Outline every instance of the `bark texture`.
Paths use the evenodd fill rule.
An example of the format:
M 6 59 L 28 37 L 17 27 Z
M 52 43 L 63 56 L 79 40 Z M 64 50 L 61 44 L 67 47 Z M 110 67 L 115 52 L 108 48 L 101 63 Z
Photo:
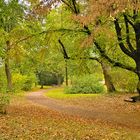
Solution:
M 99 62 L 101 63 L 102 70 L 104 75 L 105 82 L 106 88 L 107 86 L 107 91 L 110 92 L 115 92 L 116 91 L 112 81 L 112 79 L 109 73 L 110 69 L 110 65 L 109 67 L 106 63 L 103 62 Z
M 10 65 L 9 61 L 10 61 L 9 57 L 10 43 L 8 40 L 6 43 L 6 54 L 7 54 L 5 58 L 5 70 L 7 81 L 7 87 L 8 91 L 11 91 L 12 89 L 12 78 L 10 69 Z

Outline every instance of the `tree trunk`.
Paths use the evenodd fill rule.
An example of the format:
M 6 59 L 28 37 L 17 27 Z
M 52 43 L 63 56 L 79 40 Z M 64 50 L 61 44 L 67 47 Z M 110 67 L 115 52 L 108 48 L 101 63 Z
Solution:
M 6 61 L 5 64 L 5 71 L 7 79 L 7 85 L 8 91 L 11 91 L 12 89 L 12 81 L 11 74 L 9 66 L 9 62 L 8 64 L 6 60 L 4 61 Z
M 137 92 L 139 93 L 139 97 L 140 95 L 140 59 L 137 59 L 136 62 L 136 73 L 138 77 Z
M 57 77 L 57 85 L 60 86 L 61 84 L 61 79 L 62 81 L 61 76 L 61 75 L 58 74 Z
M 68 86 L 68 70 L 67 59 L 65 59 L 65 74 L 66 82 L 66 86 Z
M 42 83 L 40 89 L 43 89 L 44 87 L 44 85 Z
M 42 80 L 43 75 L 42 77 L 42 72 L 37 72 L 37 73 L 39 80 L 39 84 L 41 85 L 40 89 L 43 89 L 44 83 L 43 78 Z
M 9 58 L 8 54 L 10 49 L 10 44 L 8 40 L 6 43 L 7 47 L 6 45 L 6 52 L 5 65 L 5 70 L 7 81 L 7 87 L 8 91 L 11 91 L 12 89 L 12 78 L 10 69 Z
M 116 91 L 114 86 L 110 75 L 109 76 L 109 71 L 110 67 L 102 61 L 101 62 L 100 61 L 101 65 L 102 68 L 105 81 L 105 85 L 106 85 L 108 93 L 109 92 L 115 92 Z

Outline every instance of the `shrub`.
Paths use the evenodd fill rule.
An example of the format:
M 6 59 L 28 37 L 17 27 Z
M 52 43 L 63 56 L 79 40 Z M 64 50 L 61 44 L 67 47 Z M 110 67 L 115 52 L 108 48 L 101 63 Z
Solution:
M 37 82 L 36 81 L 36 78 L 34 74 L 26 76 L 26 79 L 23 85 L 23 88 L 22 89 L 26 91 L 31 90 L 33 83 Z
M 4 69 L 0 68 L 0 92 L 2 93 L 6 93 L 7 89 L 7 84 L 6 77 L 4 71 Z
M 136 90 L 137 85 L 138 81 L 138 76 L 137 78 L 136 74 L 133 73 L 126 70 L 125 70 L 116 69 L 111 72 L 111 73 L 113 81 L 114 84 L 117 90 L 122 91 L 131 92 L 135 92 Z
M 23 86 L 26 81 L 26 76 L 22 75 L 18 73 L 14 73 L 12 78 L 13 82 L 12 80 L 13 84 L 13 90 L 16 92 L 20 91 L 23 87 Z
M 71 87 L 66 87 L 65 89 L 65 93 L 69 93 L 73 94 L 78 93 L 86 93 L 84 94 L 91 93 L 100 93 L 105 91 L 104 87 L 100 80 L 100 78 L 99 80 L 96 76 L 90 75 L 86 75 L 86 76 L 75 78 L 72 82 L 72 83 Z
M 2 114 L 6 114 L 6 110 L 7 106 L 10 102 L 10 96 L 3 94 L 1 94 L 0 97 L 0 113 Z
M 48 72 L 45 71 L 43 72 L 38 73 L 38 80 L 40 85 L 58 85 L 63 83 L 64 79 L 62 75 L 60 74 Z
M 35 81 L 35 76 L 33 75 L 22 75 L 18 73 L 14 73 L 13 76 L 13 87 L 15 92 L 17 92 L 21 90 L 23 90 L 27 91 L 31 89 L 33 84 Z

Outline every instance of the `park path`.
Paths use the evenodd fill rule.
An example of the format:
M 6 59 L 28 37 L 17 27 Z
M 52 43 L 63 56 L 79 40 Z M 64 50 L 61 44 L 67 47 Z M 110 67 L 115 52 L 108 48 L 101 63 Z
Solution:
M 45 106 L 46 107 L 51 110 L 52 110 L 69 115 L 76 116 L 88 119 L 92 119 L 109 123 L 115 125 L 117 125 L 133 129 L 140 131 L 140 116 L 136 114 L 133 114 L 119 113 L 120 112 L 116 113 L 109 112 L 96 108 L 90 109 L 90 110 L 86 108 L 81 108 L 78 106 L 74 105 L 70 105 L 63 102 L 64 101 L 54 99 L 44 96 L 44 93 L 47 93 L 48 90 L 51 90 L 52 89 L 47 89 L 47 90 L 43 89 L 44 90 L 41 90 L 33 92 L 29 92 L 27 96 L 27 99 L 32 102 L 36 104 Z

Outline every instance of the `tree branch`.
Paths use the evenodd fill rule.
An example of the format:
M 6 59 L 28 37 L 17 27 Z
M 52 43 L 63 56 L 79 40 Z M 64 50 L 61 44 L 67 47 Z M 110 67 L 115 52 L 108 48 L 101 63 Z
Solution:
M 51 30 L 39 32 L 40 33 L 33 34 L 26 37 L 20 39 L 11 44 L 10 46 L 13 46 L 18 44 L 22 42 L 32 38 L 36 36 L 49 33 L 54 32 L 66 32 L 64 33 L 68 32 L 68 33 L 72 32 L 83 33 L 88 34 L 88 31 L 80 29 L 79 30 L 67 29 L 61 28 L 59 29 Z
M 130 37 L 129 27 L 128 23 L 129 21 L 126 15 L 124 13 L 124 18 L 126 30 L 126 43 L 127 43 L 129 48 L 132 53 L 135 51 L 131 43 L 130 44 L 130 39 L 129 35 Z
M 69 57 L 65 48 L 64 45 L 60 39 L 58 41 L 62 48 L 62 52 L 64 57 L 64 59 L 70 59 L 70 57 Z
M 60 0 L 69 7 L 72 11 L 74 13 L 75 13 L 77 16 L 80 12 L 76 5 L 77 5 L 76 0 L 70 0 L 72 1 L 72 5 L 65 1 L 66 0 Z
M 73 8 L 69 3 L 64 0 L 60 0 L 65 4 L 75 13 L 74 9 Z
M 77 9 L 77 8 L 76 4 L 77 6 L 76 0 L 72 0 L 72 2 L 74 9 L 76 15 L 80 13 L 79 9 Z
M 136 73 L 136 69 L 132 67 L 128 66 L 125 65 L 119 62 L 117 62 L 114 60 L 112 60 L 109 56 L 108 58 L 108 54 L 107 56 L 105 52 L 96 41 L 94 41 L 94 43 L 96 47 L 99 51 L 102 57 L 104 58 L 115 67 L 119 67 L 125 69 Z
M 60 39 L 58 41 L 62 48 L 62 54 L 63 52 L 64 59 L 77 60 L 77 59 L 86 60 L 95 60 L 99 62 L 100 64 L 100 62 L 99 58 L 95 57 L 77 57 L 79 58 L 75 57 L 73 58 L 68 56 L 67 52 L 64 45 Z
M 127 55 L 133 58 L 133 56 L 131 52 L 126 48 L 122 41 L 123 41 L 121 32 L 121 28 L 119 24 L 118 19 L 116 19 L 114 20 L 115 28 L 116 32 L 118 41 L 119 41 L 119 45 L 122 51 Z
M 64 0 L 60 0 L 69 7 L 72 8 L 70 4 Z
M 123 14 L 126 21 L 134 28 L 134 25 L 132 21 L 128 19 L 127 15 L 125 14 Z M 129 15 L 129 17 L 130 17 L 130 16 Z

